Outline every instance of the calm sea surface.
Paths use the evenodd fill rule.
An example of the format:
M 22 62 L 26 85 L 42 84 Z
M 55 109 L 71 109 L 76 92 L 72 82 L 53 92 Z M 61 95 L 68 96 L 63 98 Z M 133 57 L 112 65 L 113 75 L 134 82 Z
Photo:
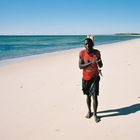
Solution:
M 2 60 L 16 58 L 21 57 L 34 55 L 38 54 L 49 53 L 64 50 L 83 47 L 83 43 L 86 36 L 82 35 L 45 35 L 41 36 L 40 35 L 36 36 L 0 36 L 0 61 Z M 137 36 L 116 36 L 102 35 L 99 35 L 95 36 L 95 45 L 105 44 L 127 40 L 136 38 L 140 38 Z

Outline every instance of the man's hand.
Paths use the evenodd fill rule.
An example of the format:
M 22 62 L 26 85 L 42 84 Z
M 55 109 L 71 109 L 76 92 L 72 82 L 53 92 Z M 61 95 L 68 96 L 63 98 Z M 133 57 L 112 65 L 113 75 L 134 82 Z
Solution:
M 98 62 L 97 58 L 94 58 L 91 62 L 92 64 L 97 63 L 98 63 Z

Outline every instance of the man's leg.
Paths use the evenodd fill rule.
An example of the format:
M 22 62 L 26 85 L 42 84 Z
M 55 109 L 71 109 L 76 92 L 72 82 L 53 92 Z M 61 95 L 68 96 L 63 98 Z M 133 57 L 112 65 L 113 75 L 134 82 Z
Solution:
M 87 101 L 88 112 L 86 116 L 86 118 L 90 118 L 92 116 L 91 107 L 91 96 L 88 96 L 87 94 L 86 103 Z
M 100 120 L 100 119 L 97 115 L 98 102 L 98 96 L 96 95 L 94 96 L 93 97 L 93 107 L 95 120 L 97 122 L 101 121 Z

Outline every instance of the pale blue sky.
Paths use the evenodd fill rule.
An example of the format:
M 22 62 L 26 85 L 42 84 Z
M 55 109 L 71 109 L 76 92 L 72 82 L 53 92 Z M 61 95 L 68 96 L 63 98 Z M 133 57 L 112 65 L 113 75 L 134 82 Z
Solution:
M 0 34 L 11 34 L 9 35 L 16 34 L 110 34 L 122 32 L 128 33 L 131 32 L 140 33 L 140 0 L 0 0 Z

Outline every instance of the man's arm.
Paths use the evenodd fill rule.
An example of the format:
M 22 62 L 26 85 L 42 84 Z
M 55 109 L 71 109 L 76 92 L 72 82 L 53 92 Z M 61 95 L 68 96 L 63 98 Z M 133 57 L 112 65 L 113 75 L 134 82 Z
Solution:
M 91 65 L 93 63 L 90 61 L 85 63 L 79 54 L 79 68 L 82 69 L 83 69 Z
M 97 61 L 97 64 L 99 67 L 100 68 L 104 67 L 103 66 L 103 64 L 101 58 Z
M 102 68 L 103 67 L 103 63 L 101 58 L 101 54 L 100 51 L 97 50 L 97 55 L 98 53 L 96 62 L 99 68 Z

